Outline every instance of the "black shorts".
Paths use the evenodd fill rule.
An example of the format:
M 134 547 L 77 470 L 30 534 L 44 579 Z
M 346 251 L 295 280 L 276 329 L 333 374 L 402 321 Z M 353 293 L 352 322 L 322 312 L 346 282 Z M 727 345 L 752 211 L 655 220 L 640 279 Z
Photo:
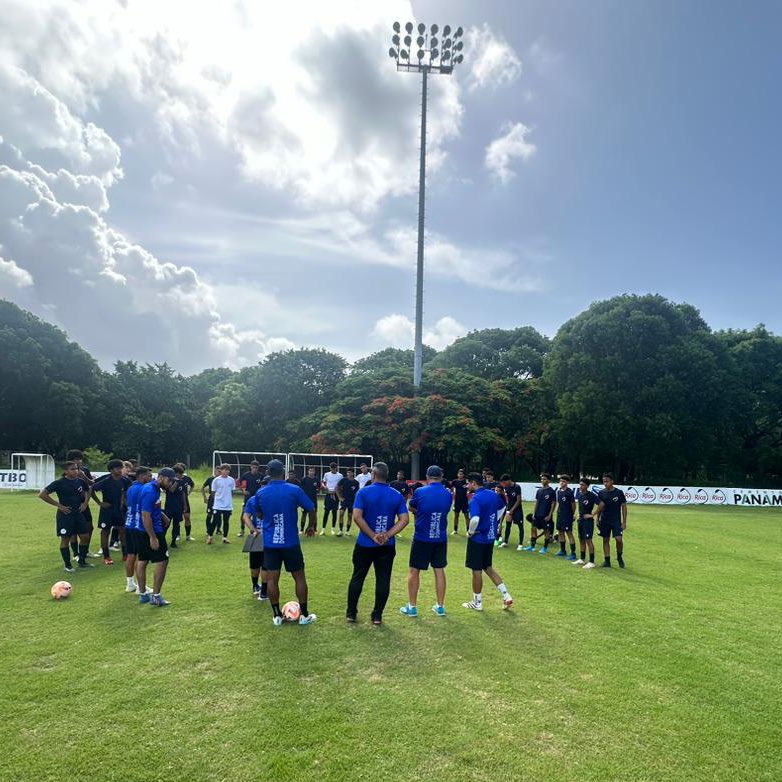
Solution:
M 113 527 L 119 527 L 124 526 L 125 521 L 124 517 L 117 518 L 113 516 L 113 509 L 100 508 L 98 525 L 100 529 L 109 529 Z
M 183 510 L 171 511 L 171 512 L 164 510 L 165 515 L 168 517 L 171 523 L 175 523 L 176 522 L 181 523 L 183 520 Z
M 340 504 L 341 509 L 349 511 L 352 515 L 352 513 L 354 506 L 353 502 L 349 502 L 345 500 L 343 500 Z
M 599 535 L 604 538 L 609 538 L 613 535 L 614 538 L 623 537 L 623 532 L 620 519 L 606 522 L 601 518 L 598 527 Z
M 562 532 L 572 532 L 573 526 L 573 519 L 567 519 L 561 520 L 557 517 L 556 527 L 557 531 Z
M 455 513 L 469 513 L 469 505 L 467 497 L 465 496 L 462 498 L 457 495 L 454 500 L 453 509 Z
M 90 507 L 88 506 L 83 513 L 84 518 L 87 523 L 89 527 L 90 532 L 94 529 L 93 523 L 93 519 Z
M 492 566 L 494 545 L 493 543 L 480 543 L 471 538 L 467 540 L 465 566 L 469 569 L 475 571 L 482 571 Z
M 250 551 L 249 554 L 249 568 L 252 570 L 264 569 L 264 551 Z
M 87 522 L 83 513 L 77 511 L 73 511 L 69 514 L 64 514 L 58 510 L 56 514 L 56 533 L 57 537 L 89 534 L 92 529 L 92 525 Z
M 265 548 L 263 555 L 263 568 L 268 571 L 281 571 L 283 563 L 288 574 L 300 571 L 304 569 L 305 564 L 302 550 L 300 545 L 297 544 L 293 546 L 282 548 Z
M 125 548 L 127 556 L 135 556 L 137 553 L 135 530 L 125 527 Z
M 325 496 L 324 501 L 324 509 L 327 511 L 337 510 L 339 506 L 339 500 L 336 494 L 330 493 Z
M 578 521 L 578 537 L 582 540 L 589 540 L 593 538 L 594 532 L 594 518 L 584 519 L 580 518 Z
M 505 522 L 511 522 L 520 526 L 523 526 L 523 522 L 524 518 L 522 510 L 517 510 L 511 515 L 505 514 Z
M 445 568 L 447 565 L 447 541 L 439 542 L 423 541 L 414 539 L 411 546 L 409 561 L 409 567 L 421 570 L 428 570 L 430 565 L 434 568 Z
M 169 555 L 167 543 L 163 532 L 155 533 L 160 546 L 154 551 L 151 546 L 149 536 L 146 531 L 137 531 L 134 532 L 137 559 L 142 562 L 147 562 L 158 563 L 166 561 Z
M 533 517 L 532 525 L 537 529 L 542 530 L 549 534 L 553 534 L 555 525 L 553 521 L 546 521 L 544 517 Z

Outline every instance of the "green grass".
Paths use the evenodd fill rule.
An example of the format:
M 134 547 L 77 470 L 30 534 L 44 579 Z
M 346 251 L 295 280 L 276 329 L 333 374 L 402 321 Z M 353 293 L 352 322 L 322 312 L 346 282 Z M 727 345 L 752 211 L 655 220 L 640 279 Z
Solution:
M 463 536 L 450 545 L 448 616 L 441 620 L 428 611 L 433 596 L 432 575 L 424 575 L 418 620 L 397 615 L 404 600 L 409 536 L 400 542 L 386 624 L 378 630 L 367 623 L 369 594 L 362 599 L 360 625 L 345 626 L 344 609 L 352 541 L 328 537 L 305 541 L 311 608 L 320 615 L 316 626 L 272 628 L 269 607 L 250 599 L 246 560 L 238 545 L 205 547 L 200 500 L 195 502 L 198 540 L 173 553 L 165 593 L 174 605 L 163 610 L 141 605 L 125 592 L 121 564 L 74 574 L 72 598 L 58 603 L 49 598 L 49 586 L 62 575 L 51 510 L 29 493 L 0 495 L 2 607 L 0 710 L 0 779 L 33 781 L 280 780 L 665 780 L 782 780 L 781 554 L 782 514 L 769 509 L 631 508 L 626 547 L 627 570 L 585 572 L 560 560 L 503 549 L 494 560 L 517 601 L 513 612 L 503 612 L 495 589 L 488 590 L 484 614 L 468 614 L 459 604 L 469 596 L 469 575 L 463 567 Z M 283 599 L 293 598 L 291 578 L 283 575 Z

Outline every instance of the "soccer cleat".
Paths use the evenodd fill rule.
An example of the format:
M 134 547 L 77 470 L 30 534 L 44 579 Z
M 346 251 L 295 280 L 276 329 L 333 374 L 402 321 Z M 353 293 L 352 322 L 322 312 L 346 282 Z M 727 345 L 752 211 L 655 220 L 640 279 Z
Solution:
M 64 566 L 64 571 L 68 573 L 73 573 L 75 572 L 75 568 L 71 565 L 68 565 Z
M 454 529 L 455 530 L 452 530 L 450 534 L 453 535 L 457 535 L 458 533 L 458 531 Z
M 168 602 L 162 595 L 152 595 L 150 598 L 150 604 L 154 606 L 161 607 L 167 606 L 171 604 L 169 600 Z
M 438 616 L 445 616 L 446 614 L 445 606 L 436 604 L 432 606 L 432 611 Z
M 571 553 L 567 558 L 569 561 L 574 563 L 577 561 L 576 556 L 576 555 Z
M 585 561 L 583 559 L 579 558 L 580 559 L 576 559 L 571 562 L 575 565 L 581 565 L 585 564 Z
M 382 624 L 382 618 L 380 617 L 372 617 L 371 622 L 373 626 L 381 626 Z
M 539 553 L 542 554 L 547 554 L 548 552 L 548 550 L 546 546 L 544 546 L 540 549 Z
M 108 566 L 114 564 L 114 561 L 110 558 L 104 558 L 103 560 L 103 564 Z
M 523 547 L 522 550 L 524 551 L 531 552 L 535 552 L 537 548 L 533 545 L 528 545 L 530 546 Z
M 307 625 L 313 623 L 317 620 L 317 615 L 313 613 L 310 613 L 306 616 L 300 615 L 298 623 L 300 625 Z
M 583 567 L 582 569 L 594 569 L 596 566 L 594 562 L 587 562 Z
M 508 546 L 508 545 L 505 541 L 501 542 L 500 541 L 499 548 L 503 548 Z
M 278 627 L 282 626 L 283 624 L 283 617 L 281 616 L 274 616 L 273 619 L 273 626 Z
M 357 617 L 358 616 L 350 614 L 346 615 L 346 623 L 351 624 L 355 624 L 357 621 Z
M 611 568 L 611 563 L 609 562 L 604 562 L 601 567 L 606 568 Z
M 82 569 L 92 568 L 96 567 L 91 563 L 87 563 L 86 561 L 84 562 L 80 562 L 78 563 L 78 567 Z
M 207 536 L 206 541 L 207 545 L 212 545 L 213 541 L 213 540 L 212 536 Z
M 620 568 L 624 569 L 625 567 L 625 563 L 623 559 L 623 557 L 618 557 L 617 560 Z
M 322 529 L 319 534 L 319 536 L 324 536 L 325 534 L 325 529 Z
M 136 584 L 134 583 L 130 583 L 132 584 L 126 584 L 125 592 L 128 593 L 136 593 L 138 588 Z
M 231 542 L 229 538 L 223 537 L 222 542 L 224 544 L 230 544 Z
M 89 558 L 101 558 L 102 554 L 94 552 L 90 552 L 88 551 L 86 555 Z
M 169 549 L 170 548 L 173 549 L 178 548 L 178 546 L 176 540 L 171 542 Z
M 343 532 L 342 530 L 338 530 L 336 534 L 337 537 L 341 537 L 343 536 Z
M 142 604 L 147 604 L 151 602 L 151 596 L 149 593 L 145 593 L 139 596 L 139 603 Z
M 119 543 L 115 543 L 110 546 L 110 549 L 116 551 L 120 551 L 121 549 L 121 547 Z
M 417 606 L 411 606 L 409 603 L 399 609 L 399 613 L 410 617 L 417 617 L 418 615 Z
M 567 556 L 566 552 L 559 550 L 561 551 L 556 552 L 554 556 L 562 558 L 567 557 Z
M 181 540 L 181 536 L 178 535 L 175 540 L 175 542 L 180 542 Z
M 336 535 L 336 533 L 333 527 L 332 527 L 331 531 L 331 535 L 334 536 Z
M 195 539 L 192 535 L 188 535 L 186 538 L 187 541 L 194 542 L 195 540 Z
M 513 600 L 509 593 L 507 596 L 503 598 L 503 608 L 507 610 L 508 609 L 512 608 L 513 604 Z
M 523 551 L 527 549 L 522 545 L 524 544 L 519 544 L 516 549 L 518 551 Z
M 269 600 L 268 594 L 265 594 L 261 591 L 258 592 L 258 598 L 257 596 L 258 601 L 264 602 Z
M 261 586 L 256 584 L 252 586 L 252 596 L 254 597 L 261 593 Z
M 240 532 L 237 533 L 237 537 L 244 537 L 244 533 L 240 531 Z
M 468 601 L 470 602 L 465 602 L 461 605 L 465 608 L 474 610 L 478 611 L 482 611 L 483 609 L 482 603 L 477 603 L 474 601 Z

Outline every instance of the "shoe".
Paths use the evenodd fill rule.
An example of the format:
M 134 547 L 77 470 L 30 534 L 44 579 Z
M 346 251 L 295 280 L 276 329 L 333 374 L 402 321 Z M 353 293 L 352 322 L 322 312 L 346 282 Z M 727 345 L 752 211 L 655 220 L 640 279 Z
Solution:
M 75 572 L 75 568 L 71 565 L 68 565 L 64 566 L 64 571 L 68 573 L 73 573 Z
M 498 547 L 501 548 L 507 547 L 508 544 L 504 541 L 500 543 Z
M 252 590 L 252 596 L 256 596 L 260 594 L 261 590 L 261 589 L 260 585 L 253 585 Z
M 78 567 L 82 569 L 93 568 L 95 567 L 94 564 L 85 562 L 78 562 Z
M 337 537 L 341 537 L 343 536 L 343 532 L 342 530 L 338 530 L 336 534 Z
M 381 626 L 382 624 L 382 617 L 373 617 L 371 620 L 372 625 L 375 626 Z
M 212 545 L 213 541 L 213 540 L 212 536 L 207 536 L 206 541 L 207 545 Z
M 238 532 L 237 535 L 237 537 L 244 537 L 244 533 L 242 532 Z
M 319 536 L 323 536 L 325 535 L 325 531 L 326 530 L 322 529 L 319 534 Z
M 399 609 L 399 613 L 410 617 L 417 617 L 418 615 L 417 606 L 411 606 L 409 603 Z
M 101 558 L 103 554 L 88 551 L 86 555 L 86 557 L 91 558 Z
M 541 554 L 547 554 L 548 552 L 548 550 L 546 546 L 545 546 L 541 548 L 539 552 Z M 533 550 L 534 552 L 534 549 Z
M 348 614 L 347 616 L 346 614 L 346 623 L 351 624 L 355 624 L 357 621 L 357 616 Z
M 345 536 L 350 537 L 352 536 L 352 533 L 348 530 L 344 532 Z
M 585 564 L 585 561 L 582 559 L 581 558 L 573 560 L 573 564 L 577 565 L 581 565 Z
M 283 617 L 281 616 L 274 616 L 273 619 L 273 626 L 278 627 L 282 626 L 283 624 Z
M 173 549 L 178 548 L 176 541 L 172 541 L 169 548 Z
M 304 531 L 303 530 L 299 530 L 298 534 L 300 535 L 298 536 L 302 536 L 304 535 Z
M 186 541 L 193 542 L 195 541 L 195 539 L 192 535 L 188 535 L 186 538 Z
M 121 549 L 121 547 L 119 543 L 115 543 L 110 546 L 110 549 L 116 551 L 120 551 Z
M 222 542 L 224 544 L 230 544 L 231 542 L 229 538 L 223 537 Z
M 445 616 L 446 614 L 445 606 L 436 604 L 432 606 L 432 611 L 438 616 Z
M 181 536 L 178 535 L 175 540 L 174 542 L 180 542 L 181 540 Z
M 103 560 L 103 564 L 108 566 L 114 564 L 114 561 L 110 558 L 104 558 Z
M 528 545 L 530 546 L 523 547 L 522 550 L 525 551 L 530 552 L 534 552 L 536 551 L 536 547 L 532 545 Z
M 625 563 L 622 557 L 618 557 L 618 559 L 617 560 L 620 568 L 623 569 L 625 568 Z
M 147 586 L 144 593 L 151 596 L 153 594 L 153 590 L 151 587 Z
M 258 598 L 257 596 L 258 601 L 264 602 L 269 600 L 268 594 L 265 594 L 261 591 L 258 592 Z
M 331 535 L 334 536 L 336 535 L 336 533 L 333 527 L 331 530 Z
M 495 548 L 498 548 L 500 545 L 500 540 L 496 538 L 493 544 Z
M 576 555 L 571 553 L 567 558 L 570 562 L 577 562 Z
M 474 601 L 470 601 L 462 604 L 464 608 L 470 609 L 478 611 L 482 611 L 483 609 L 482 603 L 477 603 Z
M 450 534 L 453 535 L 458 535 L 458 531 L 456 530 L 452 530 Z
M 522 545 L 524 544 L 519 544 L 516 549 L 518 551 L 523 551 L 527 549 Z
M 125 592 L 128 593 L 136 593 L 138 588 L 136 584 L 134 583 L 130 583 L 132 584 L 126 584 Z
M 168 601 L 161 595 L 152 595 L 150 598 L 150 604 L 154 606 L 162 607 L 170 605 L 170 601 Z
M 563 557 L 567 557 L 567 556 L 566 552 L 559 550 L 561 551 L 556 552 L 554 556 L 562 558 Z
M 587 562 L 583 567 L 582 569 L 594 569 L 596 566 L 594 562 Z
M 604 562 L 601 567 L 606 568 L 611 568 L 611 563 L 609 562 Z
M 503 598 L 503 608 L 506 610 L 512 608 L 513 604 L 513 599 L 508 593 L 507 597 Z
M 306 616 L 300 616 L 298 623 L 300 625 L 307 625 L 313 623 L 317 620 L 317 615 L 313 613 L 310 613 Z
M 139 603 L 142 604 L 146 604 L 151 602 L 151 595 L 147 593 L 140 595 L 139 599 Z

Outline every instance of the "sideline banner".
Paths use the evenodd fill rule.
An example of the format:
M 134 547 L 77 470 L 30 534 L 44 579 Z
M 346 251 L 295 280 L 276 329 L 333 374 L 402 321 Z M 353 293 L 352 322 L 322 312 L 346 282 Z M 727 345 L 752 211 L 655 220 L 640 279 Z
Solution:
M 681 505 L 716 505 L 758 507 L 782 507 L 782 488 L 777 490 L 744 488 L 681 486 L 675 485 L 665 486 L 617 485 L 625 494 L 628 504 Z M 539 483 L 520 483 L 523 500 L 534 502 L 536 491 L 541 487 Z M 592 484 L 591 489 L 596 492 L 603 488 L 601 484 Z M 570 485 L 575 491 L 579 486 L 571 481 Z M 552 486 L 557 488 L 557 483 L 554 479 Z
M 0 470 L 0 489 L 23 489 L 27 488 L 27 470 L 9 470 Z

